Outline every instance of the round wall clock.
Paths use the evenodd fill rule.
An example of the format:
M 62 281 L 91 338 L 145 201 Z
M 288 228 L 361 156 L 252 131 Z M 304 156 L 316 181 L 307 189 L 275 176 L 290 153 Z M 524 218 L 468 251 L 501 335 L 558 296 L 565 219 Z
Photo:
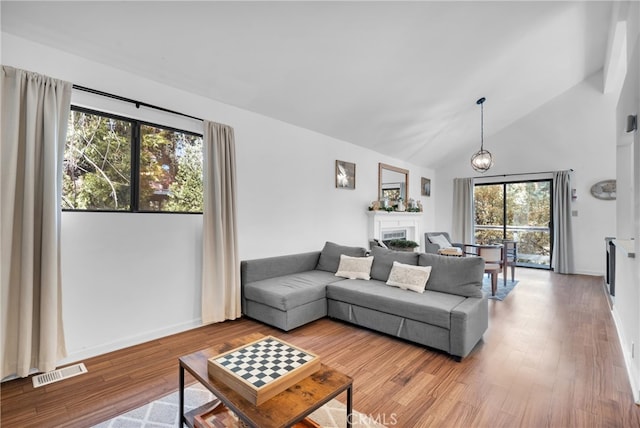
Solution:
M 616 180 L 605 180 L 594 184 L 590 190 L 591 194 L 596 198 L 603 200 L 616 200 Z

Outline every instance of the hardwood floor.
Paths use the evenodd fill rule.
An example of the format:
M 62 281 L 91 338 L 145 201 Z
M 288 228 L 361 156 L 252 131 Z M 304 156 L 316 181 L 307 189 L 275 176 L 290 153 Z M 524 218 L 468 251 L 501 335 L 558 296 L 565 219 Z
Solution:
M 504 302 L 489 301 L 490 325 L 482 341 L 466 359 L 459 363 L 442 353 L 343 323 L 324 319 L 287 333 L 244 319 L 204 327 L 86 360 L 89 373 L 36 389 L 31 388 L 31 379 L 14 380 L 1 385 L 1 426 L 6 427 L 89 427 L 178 389 L 178 357 L 227 339 L 255 332 L 275 335 L 320 355 L 323 362 L 354 377 L 354 408 L 390 426 L 407 427 L 640 427 L 640 408 L 634 404 L 615 328 L 603 289 L 602 278 L 558 275 L 544 271 L 518 269 L 515 276 L 521 281 Z

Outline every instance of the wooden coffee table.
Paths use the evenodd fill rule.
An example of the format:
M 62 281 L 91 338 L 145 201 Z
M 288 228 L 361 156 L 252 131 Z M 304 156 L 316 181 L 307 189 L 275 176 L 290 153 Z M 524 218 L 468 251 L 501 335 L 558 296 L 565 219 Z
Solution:
M 209 376 L 207 363 L 208 359 L 219 354 L 262 338 L 262 334 L 254 334 L 233 340 L 179 358 L 179 405 L 182 422 L 190 427 L 194 427 L 194 419 L 196 415 L 205 411 L 208 404 L 185 414 L 184 407 L 185 370 L 210 391 L 243 421 L 250 426 L 260 428 L 292 426 L 346 390 L 347 398 L 346 410 L 347 416 L 347 426 L 351 427 L 352 401 L 352 378 L 322 364 L 318 371 L 265 402 L 256 406 L 225 384 Z

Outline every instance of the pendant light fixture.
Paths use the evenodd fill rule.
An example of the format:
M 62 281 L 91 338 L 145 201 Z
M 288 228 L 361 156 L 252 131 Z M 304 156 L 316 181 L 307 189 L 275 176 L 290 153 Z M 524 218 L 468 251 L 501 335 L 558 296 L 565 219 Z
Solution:
M 481 146 L 479 151 L 474 154 L 471 158 L 471 165 L 474 170 L 483 173 L 489 170 L 493 165 L 493 160 L 492 156 L 490 152 L 484 149 L 483 144 L 483 103 L 487 100 L 483 97 L 477 100 L 476 104 L 480 105 L 481 109 Z

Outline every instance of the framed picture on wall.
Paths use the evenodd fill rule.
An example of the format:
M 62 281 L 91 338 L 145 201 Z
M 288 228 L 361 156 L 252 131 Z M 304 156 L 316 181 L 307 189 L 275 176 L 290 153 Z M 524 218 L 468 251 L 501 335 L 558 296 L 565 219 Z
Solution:
M 400 188 L 384 188 L 386 189 L 382 189 L 382 197 L 383 199 L 387 199 L 390 201 L 397 201 L 400 197 L 401 193 L 400 192 Z
M 422 177 L 421 180 L 421 195 L 424 196 L 430 197 L 431 189 L 431 180 L 427 178 Z
M 335 169 L 335 178 L 336 188 L 347 189 L 355 189 L 356 169 L 355 163 L 346 162 L 344 161 L 336 160 Z

